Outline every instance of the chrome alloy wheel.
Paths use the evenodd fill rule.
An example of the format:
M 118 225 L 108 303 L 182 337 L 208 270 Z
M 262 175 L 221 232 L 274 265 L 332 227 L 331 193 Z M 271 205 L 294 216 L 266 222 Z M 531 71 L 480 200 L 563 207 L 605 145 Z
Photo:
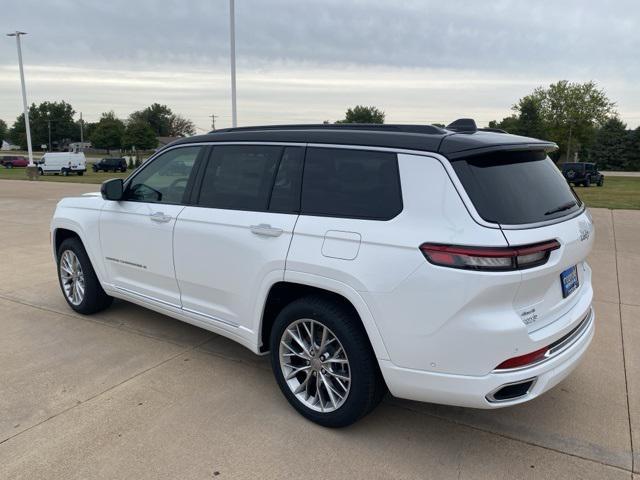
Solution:
M 65 295 L 69 302 L 77 306 L 83 301 L 85 293 L 85 281 L 83 272 L 78 258 L 74 252 L 70 250 L 65 250 L 60 258 L 59 267 L 61 281 Z
M 313 410 L 327 413 L 332 412 L 340 408 L 348 397 L 351 381 L 351 371 L 347 355 L 341 343 L 331 330 L 317 321 L 310 319 L 299 319 L 290 324 L 284 332 L 280 340 L 279 355 L 281 372 L 290 390 L 302 404 Z

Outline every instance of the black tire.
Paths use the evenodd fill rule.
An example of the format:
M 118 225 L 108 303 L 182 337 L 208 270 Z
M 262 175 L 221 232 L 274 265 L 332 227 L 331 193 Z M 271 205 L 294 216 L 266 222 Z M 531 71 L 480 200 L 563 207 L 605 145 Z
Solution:
M 11 169 L 13 168 L 13 164 L 12 163 L 8 163 L 4 165 L 7 166 L 5 167 Z
M 342 305 L 322 296 L 308 296 L 294 301 L 283 308 L 276 318 L 270 335 L 270 351 L 272 368 L 278 384 L 285 397 L 294 408 L 306 418 L 322 426 L 336 428 L 350 425 L 366 415 L 376 407 L 386 392 L 386 386 L 380 372 L 379 367 L 366 333 L 359 318 Z M 318 412 L 304 405 L 289 388 L 280 365 L 280 344 L 282 336 L 289 325 L 298 319 L 311 319 L 329 328 L 341 343 L 348 357 L 351 376 L 351 382 L 348 394 L 342 405 L 332 412 Z
M 598 187 L 602 187 L 604 183 L 604 177 L 600 177 L 600 178 L 597 184 Z
M 589 177 L 587 177 L 584 182 L 584 184 L 583 182 L 584 187 L 590 187 L 591 185 L 591 178 Z
M 88 256 L 82 243 L 77 237 L 71 237 L 63 241 L 57 252 L 57 268 L 59 283 L 64 297 L 70 307 L 77 312 L 86 315 L 95 313 L 105 309 L 112 304 L 113 298 L 105 293 L 100 284 Z M 72 251 L 78 259 L 84 276 L 85 288 L 84 299 L 77 305 L 72 304 L 65 294 L 60 271 L 60 260 L 63 253 L 67 250 Z
M 62 169 L 62 171 L 61 172 L 64 177 L 65 175 L 65 177 L 69 175 L 69 173 L 68 169 Z
M 83 176 L 84 172 L 80 171 L 78 171 L 77 174 L 79 176 Z
M 44 175 L 43 169 L 42 168 L 38 168 L 38 173 L 40 176 Z

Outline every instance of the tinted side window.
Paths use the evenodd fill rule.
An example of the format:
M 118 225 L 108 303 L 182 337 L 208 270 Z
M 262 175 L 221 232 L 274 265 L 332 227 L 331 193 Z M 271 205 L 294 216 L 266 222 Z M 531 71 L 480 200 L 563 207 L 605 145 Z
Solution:
M 274 184 L 269 205 L 269 211 L 284 213 L 297 213 L 300 209 L 300 193 L 302 177 L 302 167 L 304 158 L 304 148 L 300 147 L 286 147 L 280 163 Z
M 155 158 L 138 173 L 133 178 L 129 184 L 125 193 L 125 200 L 139 201 L 154 203 L 169 203 L 176 204 L 183 203 L 183 199 L 189 178 L 202 147 L 200 146 L 175 148 Z
M 214 147 L 209 163 L 205 171 L 199 201 L 200 206 L 225 209 L 263 211 L 267 210 L 270 196 L 278 163 L 282 154 L 283 148 L 278 146 L 242 146 L 231 145 Z
M 310 148 L 307 152 L 304 170 L 302 201 L 302 214 L 313 215 L 382 220 L 389 220 L 402 211 L 402 199 L 396 154 L 384 152 L 344 149 Z

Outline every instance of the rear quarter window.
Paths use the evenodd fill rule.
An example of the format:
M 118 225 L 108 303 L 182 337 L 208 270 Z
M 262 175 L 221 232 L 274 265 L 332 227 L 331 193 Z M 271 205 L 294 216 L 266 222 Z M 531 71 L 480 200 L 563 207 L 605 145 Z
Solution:
M 310 215 L 379 220 L 389 220 L 402 212 L 402 199 L 398 169 L 397 155 L 393 153 L 362 150 L 326 148 L 308 148 L 305 161 L 302 188 L 302 199 L 301 214 Z
M 452 161 L 454 169 L 480 216 L 486 221 L 506 225 L 520 225 L 552 220 L 569 215 L 581 208 L 581 202 L 568 185 L 561 173 L 550 158 L 543 152 L 527 151 L 523 152 L 495 152 Z

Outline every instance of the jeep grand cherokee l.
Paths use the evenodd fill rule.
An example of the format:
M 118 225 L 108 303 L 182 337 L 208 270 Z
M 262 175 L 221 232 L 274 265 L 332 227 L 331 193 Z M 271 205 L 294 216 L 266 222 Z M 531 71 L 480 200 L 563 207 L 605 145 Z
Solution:
M 87 315 L 108 307 L 115 296 L 226 336 L 258 354 L 269 354 L 277 383 L 290 404 L 307 418 L 326 426 L 347 426 L 372 410 L 387 389 L 396 397 L 468 407 L 495 408 L 523 403 L 554 387 L 578 365 L 594 334 L 591 270 L 585 261 L 594 239 L 591 217 L 547 155 L 556 145 L 544 141 L 476 129 L 473 121 L 456 121 L 447 128 L 413 125 L 318 125 L 236 128 L 178 140 L 164 148 L 126 179 L 105 181 L 100 193 L 63 199 L 57 206 L 50 228 L 61 289 L 71 309 Z

